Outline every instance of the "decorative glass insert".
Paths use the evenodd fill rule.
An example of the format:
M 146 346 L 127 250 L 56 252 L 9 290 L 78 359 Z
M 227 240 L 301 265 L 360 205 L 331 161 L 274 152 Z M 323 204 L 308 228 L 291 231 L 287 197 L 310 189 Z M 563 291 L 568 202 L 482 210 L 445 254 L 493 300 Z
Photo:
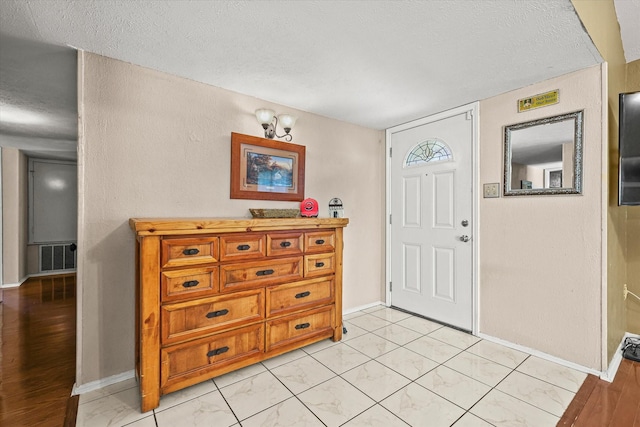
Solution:
M 438 139 L 430 139 L 419 143 L 410 151 L 406 157 L 404 166 L 406 167 L 413 166 L 425 163 L 445 161 L 452 160 L 453 157 L 450 148 L 442 141 Z

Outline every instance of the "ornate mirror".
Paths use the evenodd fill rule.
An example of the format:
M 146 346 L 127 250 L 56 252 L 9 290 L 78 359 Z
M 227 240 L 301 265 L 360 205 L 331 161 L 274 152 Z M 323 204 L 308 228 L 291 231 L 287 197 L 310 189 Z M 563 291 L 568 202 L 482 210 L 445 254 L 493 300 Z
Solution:
M 582 190 L 582 165 L 583 111 L 570 113 L 507 126 L 504 131 L 504 196 L 527 195 L 581 194 Z

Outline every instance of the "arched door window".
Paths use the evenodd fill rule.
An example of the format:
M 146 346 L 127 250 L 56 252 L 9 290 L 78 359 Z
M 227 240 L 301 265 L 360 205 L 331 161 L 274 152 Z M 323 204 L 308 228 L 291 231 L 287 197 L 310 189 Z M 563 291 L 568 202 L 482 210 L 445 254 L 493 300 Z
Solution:
M 410 150 L 406 156 L 403 167 L 409 167 L 434 162 L 450 161 L 453 160 L 452 152 L 445 142 L 439 139 L 435 138 L 418 143 Z

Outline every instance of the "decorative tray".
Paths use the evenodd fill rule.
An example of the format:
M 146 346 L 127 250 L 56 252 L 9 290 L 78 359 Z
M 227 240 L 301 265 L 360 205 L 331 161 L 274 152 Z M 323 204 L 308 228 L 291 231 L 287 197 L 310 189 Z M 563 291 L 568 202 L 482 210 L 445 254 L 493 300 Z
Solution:
M 250 209 L 249 210 L 253 218 L 294 218 L 299 216 L 299 209 Z

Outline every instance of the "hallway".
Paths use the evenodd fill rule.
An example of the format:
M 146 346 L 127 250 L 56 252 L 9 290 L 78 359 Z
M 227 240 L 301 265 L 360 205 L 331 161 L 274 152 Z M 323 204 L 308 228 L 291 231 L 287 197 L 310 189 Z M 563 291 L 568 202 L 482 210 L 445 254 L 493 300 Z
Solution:
M 76 319 L 76 274 L 29 278 L 20 288 L 4 289 L 4 300 L 0 305 L 0 340 L 1 344 L 0 363 L 0 426 L 62 426 L 65 419 L 66 407 L 75 379 Z

